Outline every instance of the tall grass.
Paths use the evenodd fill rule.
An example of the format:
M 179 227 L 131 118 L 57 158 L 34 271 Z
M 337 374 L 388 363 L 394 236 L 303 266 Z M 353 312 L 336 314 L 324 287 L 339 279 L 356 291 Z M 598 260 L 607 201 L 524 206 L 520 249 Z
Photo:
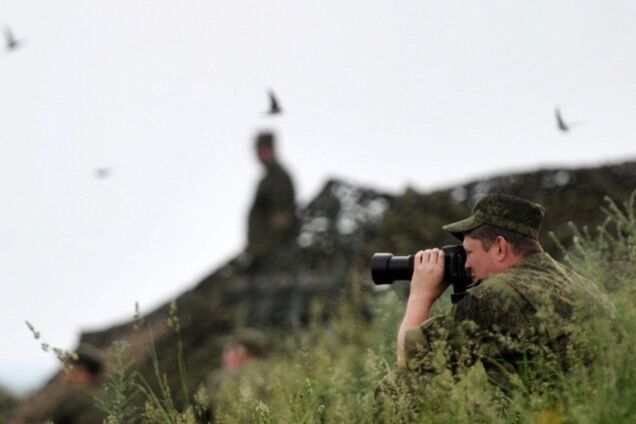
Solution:
M 605 223 L 594 231 L 572 225 L 573 243 L 571 248 L 562 250 L 565 262 L 576 271 L 598 283 L 600 289 L 616 306 L 616 324 L 623 329 L 621 337 L 600 322 L 589 334 L 600 354 L 592 366 L 579 364 L 567 373 L 561 373 L 558 383 L 543 392 L 517 392 L 503 414 L 497 392 L 490 387 L 482 367 L 478 364 L 467 371 L 459 382 L 446 372 L 436 376 L 430 384 L 415 393 L 399 380 L 409 378 L 394 372 L 395 335 L 404 306 L 394 291 L 374 300 L 375 318 L 370 325 L 343 310 L 339 317 L 326 326 L 312 327 L 297 340 L 289 339 L 286 349 L 261 368 L 267 375 L 265 386 L 256 391 L 243 390 L 240 386 L 259 385 L 258 380 L 247 379 L 217 399 L 218 418 L 220 422 L 361 422 L 438 422 L 442 423 L 505 422 L 560 422 L 595 423 L 636 422 L 636 307 L 634 302 L 636 267 L 636 211 L 634 195 L 621 207 L 608 199 L 604 210 L 607 216 Z M 381 382 L 384 386 L 393 387 L 398 395 L 387 401 L 392 404 L 379 407 L 375 394 Z
M 636 422 L 636 307 L 634 302 L 636 267 L 636 223 L 635 194 L 624 205 L 618 205 L 609 199 L 604 209 L 607 216 L 605 223 L 594 231 L 572 225 L 573 246 L 563 250 L 564 261 L 576 271 L 598 283 L 599 288 L 617 308 L 612 329 L 603 324 L 593 327 L 589 335 L 599 353 L 592 365 L 576 364 L 569 372 L 560 373 L 558 382 L 544 391 L 532 392 L 516 391 L 503 410 L 500 396 L 490 385 L 480 364 L 468 369 L 459 381 L 447 372 L 439 373 L 430 383 L 414 392 L 410 390 L 409 375 L 395 373 L 395 335 L 405 306 L 395 290 L 372 298 L 373 320 L 364 320 L 351 305 L 343 305 L 335 318 L 326 323 L 317 320 L 299 333 L 274 335 L 277 343 L 269 357 L 246 368 L 241 377 L 228 379 L 213 399 L 214 418 L 220 423 L 358 423 L 391 422 L 483 423 L 500 422 L 543 423 L 556 422 L 599 423 Z M 165 398 L 170 393 L 165 393 L 160 413 L 139 415 L 138 422 L 197 422 L 194 400 L 188 409 L 177 411 Z M 145 387 L 146 405 L 160 399 Z M 391 397 L 377 397 L 378 389 L 393 391 Z M 615 328 L 623 329 L 616 336 Z

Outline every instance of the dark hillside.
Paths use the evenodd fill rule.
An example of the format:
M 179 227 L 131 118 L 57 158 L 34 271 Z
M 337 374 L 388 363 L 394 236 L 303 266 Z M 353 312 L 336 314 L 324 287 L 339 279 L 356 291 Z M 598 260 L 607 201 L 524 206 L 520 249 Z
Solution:
M 442 225 L 465 217 L 478 199 L 489 193 L 507 193 L 530 199 L 543 205 L 546 210 L 541 239 L 542 244 L 552 254 L 558 257 L 558 251 L 548 232 L 553 232 L 562 243 L 567 244 L 570 234 L 567 229 L 569 221 L 592 228 L 602 223 L 603 217 L 600 207 L 604 205 L 606 196 L 618 201 L 624 200 L 636 187 L 636 162 L 628 162 L 621 164 L 585 169 L 548 169 L 530 173 L 522 173 L 475 181 L 459 186 L 422 195 L 408 188 L 403 195 L 396 197 L 375 239 L 366 246 L 366 254 L 374 251 L 413 252 L 421 248 L 457 242 L 454 238 L 441 230 Z

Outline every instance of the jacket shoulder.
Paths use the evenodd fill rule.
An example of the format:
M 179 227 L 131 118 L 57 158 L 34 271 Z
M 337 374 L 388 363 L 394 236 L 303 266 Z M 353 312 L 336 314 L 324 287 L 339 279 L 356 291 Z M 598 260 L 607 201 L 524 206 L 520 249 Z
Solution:
M 507 329 L 513 331 L 530 324 L 535 310 L 523 294 L 516 288 L 516 275 L 507 271 L 487 279 L 477 286 L 468 290 L 466 297 L 456 304 L 454 312 L 455 321 L 473 321 L 481 328 Z

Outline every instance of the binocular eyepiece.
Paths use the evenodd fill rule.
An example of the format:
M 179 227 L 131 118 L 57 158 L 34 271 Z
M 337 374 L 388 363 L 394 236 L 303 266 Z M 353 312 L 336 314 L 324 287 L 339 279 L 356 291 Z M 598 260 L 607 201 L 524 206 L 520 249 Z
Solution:
M 395 256 L 391 253 L 375 253 L 372 257 L 371 266 L 372 279 L 376 285 L 391 284 L 395 281 L 402 280 L 410 280 L 413 274 L 414 262 L 414 255 L 402 256 Z M 465 268 L 466 254 L 462 245 L 450 245 L 442 247 L 445 256 L 444 267 L 444 282 L 452 284 L 454 289 L 453 302 L 463 297 L 466 288 L 472 281 Z

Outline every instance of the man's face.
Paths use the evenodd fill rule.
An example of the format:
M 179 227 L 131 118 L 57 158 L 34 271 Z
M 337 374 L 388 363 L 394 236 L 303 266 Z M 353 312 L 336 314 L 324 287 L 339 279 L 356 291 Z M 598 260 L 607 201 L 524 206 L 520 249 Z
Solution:
M 87 386 L 91 384 L 95 379 L 94 375 L 90 372 L 88 368 L 80 363 L 74 363 L 72 368 L 69 372 L 66 377 L 68 382 L 75 385 L 82 386 Z
M 245 363 L 249 359 L 249 355 L 245 347 L 240 344 L 234 344 L 226 349 L 223 354 L 223 363 L 225 368 L 230 371 L 235 371 L 240 369 Z
M 480 240 L 465 235 L 463 242 L 463 246 L 466 252 L 467 257 L 465 266 L 472 278 L 473 282 L 480 280 L 500 272 L 496 256 L 496 244 L 492 245 L 489 250 L 485 250 Z
M 263 146 L 259 146 L 256 151 L 257 157 L 260 163 L 264 164 L 262 165 L 267 165 L 273 162 L 274 158 L 273 149 Z

